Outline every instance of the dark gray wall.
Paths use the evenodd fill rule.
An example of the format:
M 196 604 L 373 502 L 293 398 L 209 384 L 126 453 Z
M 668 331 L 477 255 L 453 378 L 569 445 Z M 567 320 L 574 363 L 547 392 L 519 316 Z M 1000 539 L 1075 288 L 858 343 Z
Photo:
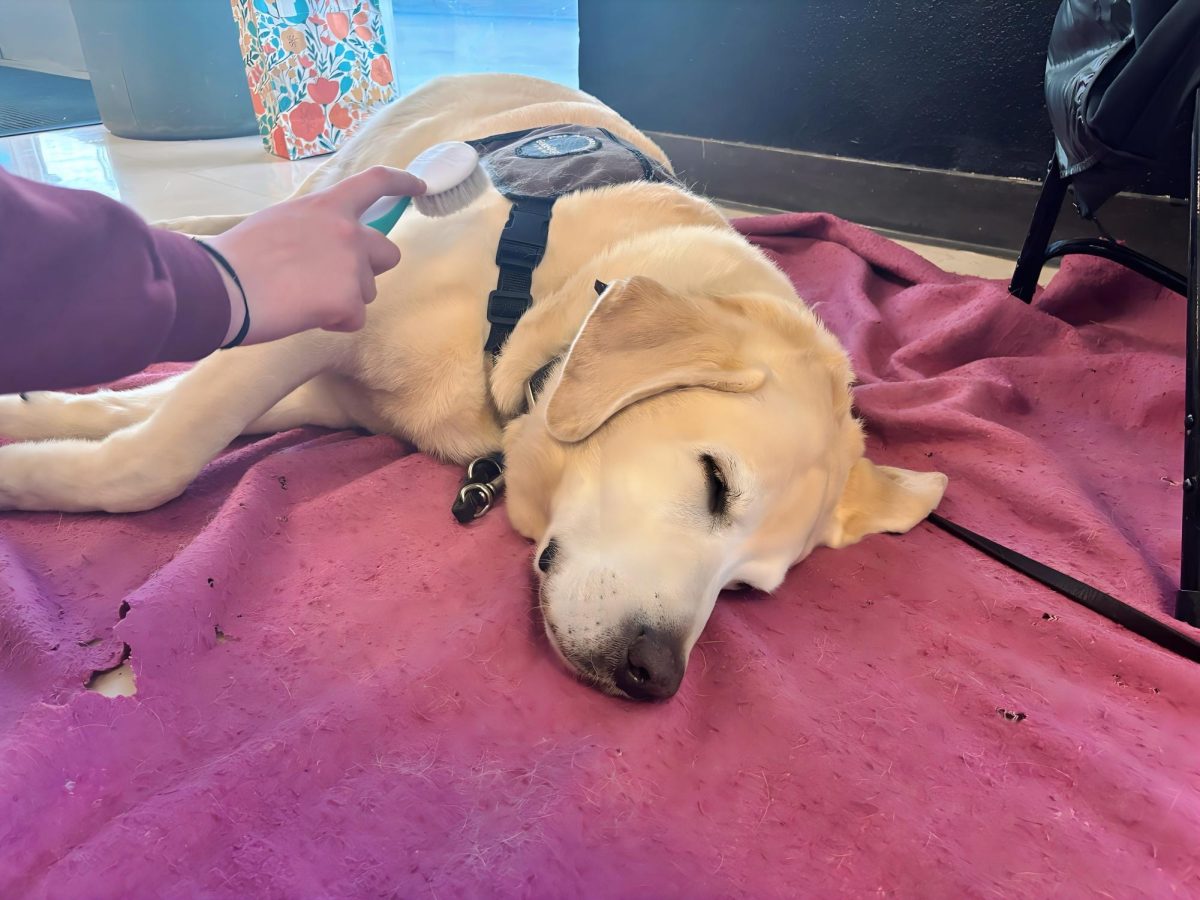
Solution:
M 615 107 L 640 128 L 914 166 L 1033 179 L 1041 178 L 1053 145 L 1042 97 L 1045 48 L 1059 0 L 678 0 L 580 0 L 580 86 Z M 1150 192 L 1185 196 L 1184 178 L 1157 178 L 1142 186 Z

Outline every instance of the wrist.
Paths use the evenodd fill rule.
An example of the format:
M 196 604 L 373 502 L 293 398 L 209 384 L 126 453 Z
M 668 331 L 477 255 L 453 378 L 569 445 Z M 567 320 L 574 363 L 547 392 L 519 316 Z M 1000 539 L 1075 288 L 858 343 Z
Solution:
M 213 265 L 218 271 L 226 291 L 230 314 L 229 319 L 229 325 L 220 345 L 223 347 L 231 342 L 241 329 L 246 313 L 240 289 L 224 269 L 213 260 Z
M 232 265 L 224 255 L 210 243 L 194 238 L 195 242 L 208 254 L 213 264 L 217 267 L 230 304 L 230 318 L 225 341 L 220 345 L 220 349 L 228 349 L 243 343 L 248 335 L 250 324 L 249 304 L 245 289 Z

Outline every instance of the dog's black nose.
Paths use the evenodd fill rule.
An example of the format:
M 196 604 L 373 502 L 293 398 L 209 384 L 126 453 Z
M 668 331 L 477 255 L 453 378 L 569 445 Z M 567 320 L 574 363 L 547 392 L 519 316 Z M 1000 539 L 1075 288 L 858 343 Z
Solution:
M 639 631 L 630 644 L 625 659 L 617 665 L 614 675 L 617 686 L 633 699 L 645 701 L 663 700 L 675 695 L 683 676 L 685 667 L 680 638 L 667 632 L 649 629 Z

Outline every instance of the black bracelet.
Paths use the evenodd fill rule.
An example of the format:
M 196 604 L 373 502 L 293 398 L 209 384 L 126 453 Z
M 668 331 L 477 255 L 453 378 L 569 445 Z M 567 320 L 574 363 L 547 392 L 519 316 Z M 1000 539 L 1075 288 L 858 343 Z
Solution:
M 231 349 L 241 344 L 247 336 L 250 326 L 250 314 L 246 292 L 236 272 L 226 258 L 214 248 L 198 238 L 193 238 L 194 242 L 206 251 L 230 277 L 237 287 L 242 297 L 244 310 L 244 319 L 241 327 L 231 341 L 218 349 Z

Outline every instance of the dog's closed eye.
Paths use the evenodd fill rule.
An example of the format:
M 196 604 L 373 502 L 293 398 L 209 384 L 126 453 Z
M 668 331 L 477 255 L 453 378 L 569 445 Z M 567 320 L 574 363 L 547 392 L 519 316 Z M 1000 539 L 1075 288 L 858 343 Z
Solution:
M 729 487 L 725 473 L 715 458 L 709 454 L 704 454 L 699 458 L 704 469 L 707 485 L 708 509 L 714 518 L 723 518 L 727 515 L 729 502 Z

